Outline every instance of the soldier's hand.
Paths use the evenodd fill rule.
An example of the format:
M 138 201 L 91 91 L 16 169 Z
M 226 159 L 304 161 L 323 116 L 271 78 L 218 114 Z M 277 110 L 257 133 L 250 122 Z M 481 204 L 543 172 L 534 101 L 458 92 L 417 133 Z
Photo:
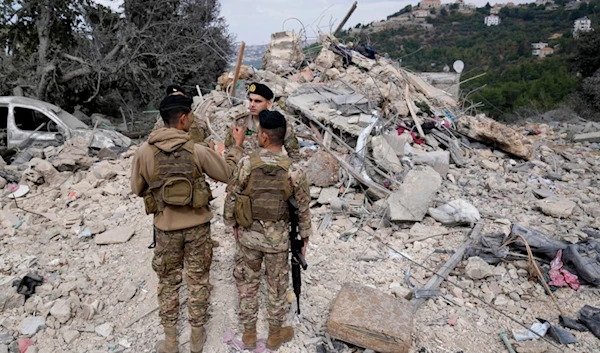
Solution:
M 234 226 L 233 229 L 234 237 L 237 242 L 239 239 L 239 235 L 238 226 Z
M 245 128 L 237 126 L 236 124 L 232 125 L 232 131 L 233 139 L 235 140 L 235 144 L 240 147 L 242 147 L 245 139 Z
M 301 250 L 301 253 L 304 258 L 306 258 L 306 250 L 308 245 L 309 239 L 310 238 L 306 238 L 302 239 L 304 243 L 304 244 Z

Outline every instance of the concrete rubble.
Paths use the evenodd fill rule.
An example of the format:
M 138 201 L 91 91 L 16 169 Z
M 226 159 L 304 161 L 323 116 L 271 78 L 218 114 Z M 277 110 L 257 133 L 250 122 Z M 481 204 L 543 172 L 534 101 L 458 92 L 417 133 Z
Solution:
M 523 123 L 517 127 L 465 115 L 450 96 L 383 58 L 370 60 L 353 51 L 350 63 L 338 51 L 344 46 L 331 36 L 324 36 L 318 59 L 307 57 L 299 62 L 289 46 L 276 44 L 270 55 L 289 60 L 271 71 L 245 70 L 239 88 L 259 80 L 273 86 L 278 98 L 273 107 L 288 115 L 302 146 L 299 165 L 306 171 L 311 187 L 311 211 L 315 232 L 307 252 L 308 270 L 302 272 L 301 317 L 290 316 L 296 330 L 295 339 L 277 351 L 282 353 L 317 352 L 370 352 L 363 341 L 332 341 L 328 326 L 332 304 L 347 283 L 354 283 L 391 299 L 414 296 L 468 239 L 472 223 L 483 224 L 481 235 L 496 235 L 507 239 L 516 223 L 572 243 L 594 240 L 600 229 L 600 143 L 575 141 L 570 137 L 585 132 L 586 122 Z M 38 353 L 121 352 L 151 352 L 162 332 L 156 312 L 157 277 L 152 269 L 152 217 L 145 214 L 142 200 L 130 193 L 129 174 L 136 145 L 114 159 L 102 160 L 86 153 L 85 141 L 79 138 L 60 146 L 35 152 L 22 169 L 8 167 L 10 179 L 0 190 L 0 349 L 13 352 L 20 339 L 31 339 Z M 540 316 L 557 324 L 559 312 L 539 281 L 529 278 L 527 255 L 518 254 L 514 260 L 490 264 L 478 257 L 462 258 L 440 285 L 441 296 L 430 298 L 412 314 L 412 331 L 401 337 L 413 352 L 462 351 L 466 353 L 492 353 L 506 350 L 497 333 L 521 327 L 486 304 L 495 305 L 500 311 L 529 327 Z M 212 233 L 219 245 L 215 247 L 210 281 L 213 286 L 205 352 L 231 353 L 232 349 L 223 343 L 226 332 L 242 335 L 237 316 L 237 294 L 232 273 L 235 243 L 232 233 L 222 222 L 224 184 L 208 181 L 214 191 Z M 223 141 L 229 126 L 246 113 L 246 107 L 237 101 L 247 93 L 241 88 L 235 98 L 225 95 L 220 85 L 197 105 L 199 116 L 205 119 L 213 141 Z M 600 293 L 592 285 L 584 284 L 582 289 L 558 288 L 554 292 L 562 309 L 572 316 L 585 304 L 600 303 Z M 30 272 L 40 274 L 45 280 L 27 300 L 10 285 Z M 595 352 L 600 341 L 590 333 L 571 331 L 580 342 L 567 348 L 571 353 Z M 183 305 L 179 329 L 182 336 L 180 351 L 189 351 L 189 327 Z M 555 348 L 543 340 L 518 345 L 522 351 L 550 351 Z M 14 199 L 7 197 L 19 183 L 30 188 L 28 195 Z M 259 339 L 267 336 L 266 312 L 261 309 L 258 329 Z M 364 149 L 356 151 L 360 134 L 365 138 Z M 538 135 L 522 134 L 527 129 L 537 129 Z M 373 129 L 365 137 L 365 122 Z

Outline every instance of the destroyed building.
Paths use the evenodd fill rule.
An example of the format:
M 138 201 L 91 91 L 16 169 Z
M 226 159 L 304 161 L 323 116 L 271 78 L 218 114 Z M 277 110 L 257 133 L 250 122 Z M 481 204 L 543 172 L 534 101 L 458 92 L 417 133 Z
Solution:
M 311 183 L 311 210 L 315 232 L 307 251 L 308 268 L 303 274 L 302 315 L 289 314 L 297 335 L 277 352 L 503 352 L 507 343 L 518 352 L 594 352 L 600 344 L 595 323 L 600 301 L 600 246 L 599 137 L 600 125 L 579 118 L 509 126 L 463 110 L 449 93 L 434 87 L 415 74 L 401 69 L 385 58 L 368 59 L 327 34 L 320 38 L 321 51 L 313 58 L 305 56 L 298 35 L 292 32 L 276 33 L 263 60 L 265 71 L 243 67 L 237 83 L 233 74 L 224 73 L 216 90 L 196 99 L 196 115 L 205 121 L 212 142 L 223 141 L 231 124 L 246 114 L 245 90 L 251 82 L 265 82 L 276 94 L 274 108 L 283 111 L 301 141 L 302 166 Z M 87 156 L 87 140 L 77 136 L 59 147 L 46 148 L 27 163 L 18 181 L 1 181 L 0 219 L 0 351 L 19 351 L 19 347 L 35 347 L 37 352 L 151 352 L 159 332 L 156 299 L 156 277 L 151 268 L 152 219 L 144 213 L 143 202 L 128 189 L 131 160 L 137 145 L 120 155 L 103 158 Z M 212 294 L 205 352 L 241 352 L 236 310 L 237 298 L 232 274 L 235 240 L 221 219 L 226 185 L 212 182 L 213 235 L 218 242 L 211 271 Z M 182 305 L 181 338 L 190 332 Z M 258 325 L 259 338 L 266 337 L 267 327 Z M 180 351 L 186 351 L 188 343 L 181 339 Z M 228 88 L 238 87 L 233 96 Z

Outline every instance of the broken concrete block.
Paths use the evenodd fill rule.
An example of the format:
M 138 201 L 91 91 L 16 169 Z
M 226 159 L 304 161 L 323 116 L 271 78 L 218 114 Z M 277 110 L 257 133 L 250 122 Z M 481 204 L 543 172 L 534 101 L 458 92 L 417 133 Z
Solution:
M 415 165 L 426 165 L 430 166 L 443 177 L 447 175 L 449 170 L 450 162 L 450 153 L 447 151 L 420 152 L 419 152 L 415 150 L 412 155 L 411 159 Z
M 117 175 L 115 168 L 110 162 L 106 161 L 102 161 L 93 167 L 92 171 L 95 177 L 99 179 L 102 179 L 107 180 Z
M 576 142 L 589 142 L 596 143 L 600 142 L 600 132 L 589 132 L 591 133 L 586 133 L 574 135 L 573 137 L 573 141 Z
M 43 178 L 43 181 L 49 185 L 52 186 L 60 184 L 63 180 L 63 178 L 50 162 L 37 158 L 33 158 L 29 163 L 30 168 L 40 173 Z
M 494 272 L 493 267 L 486 262 L 482 259 L 478 257 L 469 257 L 467 265 L 465 269 L 465 273 L 467 277 L 474 280 L 478 280 L 493 276 Z
M 404 157 L 404 149 L 406 144 L 412 141 L 412 137 L 408 133 L 404 133 L 400 135 L 394 133 L 390 134 L 384 134 L 382 135 L 386 141 L 391 147 L 399 158 Z
M 537 205 L 544 214 L 554 217 L 558 218 L 562 218 L 569 217 L 572 213 L 576 205 L 573 201 L 562 199 L 551 198 L 538 201 Z
M 40 316 L 34 316 L 32 317 L 28 317 L 23 320 L 20 325 L 19 329 L 22 334 L 31 336 L 37 333 L 41 329 L 45 328 L 45 318 Z
M 295 66 L 304 61 L 304 55 L 302 49 L 302 39 L 293 31 L 284 31 L 284 32 L 271 33 L 271 39 L 268 47 L 262 59 L 263 69 L 268 71 L 275 72 L 281 67 Z
M 389 171 L 389 172 L 398 173 L 402 172 L 402 166 L 400 161 L 395 152 L 383 136 L 374 136 L 371 140 L 371 146 L 373 150 L 373 156 L 379 168 Z
M 321 204 L 330 204 L 333 199 L 336 199 L 339 193 L 339 189 L 337 188 L 323 188 L 317 202 Z
M 522 135 L 514 129 L 489 118 L 482 114 L 473 117 L 471 116 L 461 116 L 456 121 L 457 130 L 461 133 L 471 138 L 481 142 L 493 144 L 504 151 L 527 160 L 531 160 L 534 155 L 534 149 L 532 145 L 525 143 Z
M 130 240 L 135 232 L 134 228 L 123 226 L 105 232 L 96 236 L 95 241 L 96 245 L 104 245 L 124 243 Z
M 430 204 L 440 188 L 441 187 L 442 179 L 438 172 L 428 166 L 417 167 L 409 172 L 399 190 L 391 194 L 388 200 L 390 212 L 390 220 L 395 221 L 422 221 L 426 214 Z
M 479 221 L 481 217 L 477 208 L 467 201 L 462 199 L 457 199 L 436 208 L 429 208 L 429 214 L 437 221 L 445 225 L 473 224 Z
M 127 281 L 124 285 L 117 297 L 118 302 L 126 302 L 133 298 L 137 292 L 137 288 L 131 281 Z
M 66 323 L 71 317 L 71 307 L 68 301 L 64 299 L 60 299 L 55 302 L 50 311 L 50 314 L 58 320 L 62 324 Z
M 327 327 L 329 335 L 334 338 L 365 348 L 384 353 L 408 353 L 412 342 L 411 335 L 413 323 L 413 308 L 407 300 L 389 295 L 372 288 L 356 284 L 346 283 L 339 292 L 333 304 Z
M 324 47 L 323 47 L 320 53 L 315 60 L 315 63 L 317 67 L 318 71 L 324 73 L 331 68 L 332 68 L 336 57 L 335 53 Z
M 338 173 L 340 166 L 335 158 L 327 152 L 318 150 L 308 162 L 306 172 L 309 185 L 313 185 L 319 187 L 328 187 L 338 183 Z

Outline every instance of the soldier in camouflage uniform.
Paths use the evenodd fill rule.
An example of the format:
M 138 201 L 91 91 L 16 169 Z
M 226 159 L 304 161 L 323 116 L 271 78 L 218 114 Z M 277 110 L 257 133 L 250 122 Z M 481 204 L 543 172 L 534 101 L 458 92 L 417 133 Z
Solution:
M 249 92 L 248 96 L 249 104 L 249 113 L 237 118 L 235 125 L 247 128 L 247 135 L 254 136 L 258 135 L 259 120 L 258 116 L 261 111 L 270 110 L 273 104 L 274 93 L 266 85 L 258 83 L 252 83 L 249 87 Z M 292 125 L 287 122 L 285 136 L 283 144 L 288 155 L 294 163 L 300 161 L 300 146 Z M 256 151 L 258 148 L 258 138 L 247 138 L 248 147 L 244 150 L 251 151 Z M 233 140 L 230 132 L 225 139 L 225 147 L 233 146 Z
M 283 326 L 287 310 L 286 293 L 289 283 L 289 263 L 288 259 L 289 239 L 289 199 L 293 198 L 298 202 L 299 220 L 299 234 L 304 241 L 303 254 L 312 231 L 309 207 L 310 193 L 305 173 L 290 161 L 282 152 L 282 145 L 286 129 L 286 120 L 280 113 L 271 111 L 262 111 L 259 116 L 258 139 L 261 150 L 241 159 L 236 173 L 230 182 L 224 208 L 224 221 L 226 225 L 234 227 L 234 232 L 237 242 L 237 249 L 234 275 L 240 298 L 239 315 L 240 323 L 244 325 L 244 333 L 242 338 L 246 348 L 255 348 L 257 338 L 256 327 L 258 308 L 257 294 L 259 290 L 261 266 L 264 259 L 268 298 L 268 308 L 269 334 L 266 345 L 268 349 L 275 350 L 293 338 L 293 328 Z
M 205 141 L 209 135 L 207 132 L 208 128 L 203 118 L 193 114 L 193 121 L 190 127 L 189 131 L 191 139 L 194 143 L 200 144 L 204 146 L 209 146 Z M 166 90 L 167 96 L 176 95 L 180 95 L 185 96 L 183 89 L 177 85 L 169 85 Z M 164 127 L 164 119 L 158 119 L 153 128 L 153 132 Z M 192 105 L 192 111 L 196 110 Z
M 191 328 L 190 349 L 192 353 L 201 353 L 206 336 L 204 327 L 210 292 L 209 274 L 212 258 L 212 244 L 210 240 L 210 222 L 212 215 L 209 205 L 213 195 L 203 173 L 218 181 L 227 182 L 231 177 L 243 153 L 244 129 L 233 127 L 233 134 L 236 144 L 224 159 L 211 149 L 194 143 L 188 133 L 192 122 L 191 99 L 183 95 L 169 95 L 160 103 L 160 112 L 166 127 L 152 132 L 147 142 L 138 149 L 133 160 L 131 176 L 131 188 L 134 193 L 143 198 L 147 213 L 154 215 L 155 250 L 151 268 L 157 273 L 159 281 L 157 292 L 160 318 L 165 334 L 165 340 L 157 343 L 157 352 L 162 353 L 178 353 L 177 326 L 179 310 L 179 291 L 182 281 L 182 269 L 185 268 L 186 282 L 188 286 L 188 311 Z

